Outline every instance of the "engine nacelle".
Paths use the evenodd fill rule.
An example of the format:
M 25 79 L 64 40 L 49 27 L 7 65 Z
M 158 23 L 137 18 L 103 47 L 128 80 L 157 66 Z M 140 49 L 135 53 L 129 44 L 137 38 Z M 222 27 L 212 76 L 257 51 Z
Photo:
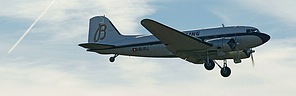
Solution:
M 209 50 L 216 50 L 220 51 L 225 52 L 233 51 L 236 46 L 236 41 L 235 43 L 234 39 L 230 38 L 217 38 L 215 39 L 207 40 L 206 42 L 213 44 L 212 48 Z
M 219 38 L 215 39 L 209 40 L 206 42 L 213 44 L 213 47 L 209 50 L 216 50 L 217 52 L 216 56 L 214 55 L 215 58 L 220 59 L 233 59 L 234 61 L 234 63 L 241 63 L 241 59 L 247 58 L 251 57 L 250 56 L 254 51 L 251 49 L 250 48 L 242 50 L 237 48 L 236 48 L 238 44 L 233 38 Z

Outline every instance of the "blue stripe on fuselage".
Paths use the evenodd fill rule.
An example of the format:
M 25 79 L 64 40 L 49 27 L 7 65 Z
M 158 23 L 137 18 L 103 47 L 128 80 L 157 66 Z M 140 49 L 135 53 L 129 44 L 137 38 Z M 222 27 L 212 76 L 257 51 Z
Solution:
M 199 38 L 203 40 L 211 39 L 218 38 L 227 37 L 242 36 L 246 36 L 251 35 L 259 37 L 262 41 L 263 43 L 267 42 L 270 38 L 270 36 L 264 33 L 254 32 L 252 33 L 242 33 L 228 34 L 214 35 L 208 36 L 196 37 Z

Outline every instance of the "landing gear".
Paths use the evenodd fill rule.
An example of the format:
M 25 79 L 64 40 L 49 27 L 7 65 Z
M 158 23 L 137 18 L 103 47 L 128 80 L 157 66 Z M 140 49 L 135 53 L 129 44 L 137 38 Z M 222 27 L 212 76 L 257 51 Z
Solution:
M 215 66 L 215 64 L 217 64 L 221 70 L 220 69 L 220 74 L 224 77 L 229 77 L 231 73 L 231 69 L 227 66 L 227 60 L 222 61 L 224 62 L 223 66 L 220 66 L 216 61 L 209 59 L 208 58 L 204 64 L 205 69 L 210 70 L 212 70 Z
M 223 77 L 227 77 L 230 76 L 231 72 L 231 70 L 228 66 L 227 68 L 227 61 L 226 60 L 222 61 L 224 62 L 223 66 L 220 71 L 220 73 Z
M 214 69 L 215 65 L 214 61 L 210 59 L 210 57 L 208 55 L 205 61 L 204 66 L 206 70 L 210 70 Z M 208 53 L 207 52 L 207 54 L 208 54 Z
M 119 55 L 117 54 L 113 55 L 115 56 L 109 58 L 109 60 L 110 62 L 114 62 L 116 57 Z
M 223 77 L 227 77 L 230 76 L 231 72 L 231 69 L 228 67 L 223 67 L 220 72 Z
M 207 60 L 204 64 L 205 69 L 210 70 L 214 69 L 215 65 L 214 61 L 209 59 L 210 60 Z

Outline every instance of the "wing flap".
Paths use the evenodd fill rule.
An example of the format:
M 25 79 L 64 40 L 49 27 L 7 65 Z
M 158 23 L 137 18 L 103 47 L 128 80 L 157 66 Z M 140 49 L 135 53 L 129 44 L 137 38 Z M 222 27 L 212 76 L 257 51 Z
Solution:
M 152 20 L 148 19 L 145 19 L 141 21 L 142 26 L 143 26 L 156 37 L 163 43 L 167 46 L 169 50 L 173 52 L 175 54 L 179 52 L 186 51 L 190 51 L 203 50 L 208 48 L 212 46 L 213 45 L 206 42 L 204 42 L 198 39 L 187 35 L 177 30 L 162 24 Z

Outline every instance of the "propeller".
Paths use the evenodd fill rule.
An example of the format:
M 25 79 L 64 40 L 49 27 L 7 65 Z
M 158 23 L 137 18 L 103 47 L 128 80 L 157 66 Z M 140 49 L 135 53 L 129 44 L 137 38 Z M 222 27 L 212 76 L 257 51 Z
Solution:
M 255 61 L 254 60 L 253 53 L 256 51 L 251 49 L 249 50 L 251 51 L 250 54 L 252 62 L 252 66 L 254 67 L 255 65 Z
M 256 51 L 251 49 L 253 48 L 248 48 L 250 49 L 246 49 L 242 51 L 247 55 L 251 57 L 252 63 L 253 68 L 255 66 L 255 62 L 253 54 L 253 53 Z
M 254 61 L 253 54 L 251 54 L 252 65 L 254 68 L 255 64 Z

